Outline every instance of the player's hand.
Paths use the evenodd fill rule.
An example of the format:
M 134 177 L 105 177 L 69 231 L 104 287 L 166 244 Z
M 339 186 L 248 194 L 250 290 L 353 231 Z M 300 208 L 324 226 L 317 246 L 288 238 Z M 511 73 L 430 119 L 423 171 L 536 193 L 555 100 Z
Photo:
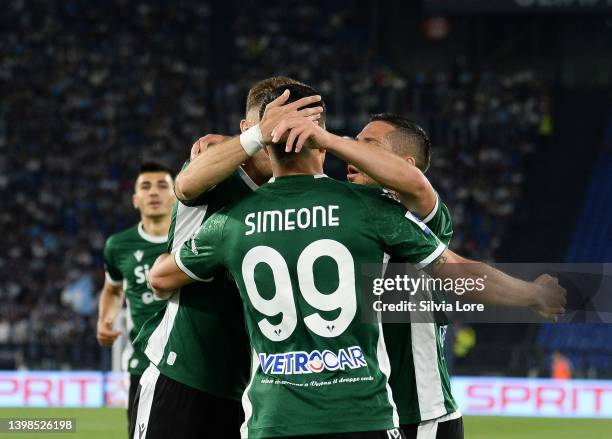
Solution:
M 272 142 L 277 143 L 281 140 L 286 137 L 286 146 L 285 151 L 290 153 L 293 149 L 297 153 L 301 151 L 302 147 L 305 145 L 310 148 L 327 148 L 333 141 L 335 136 L 324 129 L 315 121 L 307 117 L 292 117 L 281 120 L 278 125 L 274 128 Z
M 550 321 L 555 322 L 565 313 L 566 297 L 566 290 L 559 284 L 558 279 L 547 274 L 543 274 L 536 279 L 533 283 L 536 287 L 534 308 L 541 316 Z
M 115 341 L 122 333 L 113 329 L 113 323 L 112 319 L 107 319 L 103 320 L 99 320 L 97 324 L 97 338 L 98 342 L 101 346 L 110 347 Z
M 231 137 L 218 134 L 207 134 L 196 141 L 192 146 L 190 155 L 191 161 L 195 158 L 209 147 L 215 144 L 222 143 L 232 138 Z
M 266 105 L 265 111 L 259 123 L 259 127 L 261 131 L 264 143 L 272 143 L 272 131 L 283 118 L 296 117 L 310 118 L 314 120 L 318 119 L 323 111 L 323 106 L 304 108 L 302 107 L 321 101 L 321 96 L 318 95 L 305 97 L 291 103 L 284 105 L 288 99 L 290 94 L 289 90 L 285 90 L 283 94 L 273 101 Z

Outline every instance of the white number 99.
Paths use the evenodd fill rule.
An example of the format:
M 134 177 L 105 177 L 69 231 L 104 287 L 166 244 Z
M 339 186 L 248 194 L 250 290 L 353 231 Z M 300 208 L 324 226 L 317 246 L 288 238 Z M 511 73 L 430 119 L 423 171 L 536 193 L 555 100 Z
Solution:
M 333 320 L 326 320 L 317 312 L 304 318 L 305 325 L 317 335 L 324 337 L 335 337 L 343 333 L 351 323 L 357 310 L 353 256 L 345 246 L 335 240 L 323 239 L 312 243 L 304 249 L 297 261 L 297 272 L 300 291 L 306 302 L 320 311 L 332 311 L 340 308 L 339 316 Z M 286 261 L 279 252 L 267 246 L 258 246 L 251 249 L 245 256 L 242 266 L 242 273 L 247 293 L 254 308 L 265 315 L 271 317 L 282 313 L 282 321 L 274 326 L 265 318 L 258 322 L 259 328 L 266 337 L 274 341 L 283 341 L 292 334 L 297 324 L 297 315 L 289 271 Z M 316 260 L 324 256 L 332 258 L 338 266 L 339 286 L 333 293 L 323 294 L 316 288 L 313 267 Z M 259 294 L 254 277 L 255 266 L 260 263 L 265 263 L 271 267 L 275 285 L 275 296 L 271 299 L 265 299 Z

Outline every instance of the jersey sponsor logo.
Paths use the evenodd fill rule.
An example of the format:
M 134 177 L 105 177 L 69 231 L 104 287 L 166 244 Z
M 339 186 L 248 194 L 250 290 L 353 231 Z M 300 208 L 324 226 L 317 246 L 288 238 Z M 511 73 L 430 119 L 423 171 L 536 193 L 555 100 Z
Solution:
M 133 254 L 137 262 L 141 262 L 142 259 L 144 255 L 144 252 L 142 250 L 138 250 L 133 253 Z
M 300 351 L 296 351 L 274 354 L 259 353 L 259 358 L 262 371 L 266 374 L 286 374 L 284 375 L 319 373 L 325 371 L 331 371 L 351 369 L 355 369 L 368 366 L 362 349 L 358 346 L 351 346 L 353 347 L 339 349 L 338 353 L 327 350 L 322 351 L 314 350 L 310 352 Z

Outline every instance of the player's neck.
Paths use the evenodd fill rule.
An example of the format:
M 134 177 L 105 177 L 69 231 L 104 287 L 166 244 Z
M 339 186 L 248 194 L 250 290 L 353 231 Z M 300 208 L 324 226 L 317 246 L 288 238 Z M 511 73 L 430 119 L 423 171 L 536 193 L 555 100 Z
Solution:
M 146 217 L 142 216 L 141 219 L 142 226 L 144 231 L 149 234 L 155 236 L 163 236 L 168 235 L 169 228 L 171 220 L 170 216 L 154 217 Z
M 319 163 L 294 163 L 294 164 L 283 166 L 273 166 L 273 177 L 279 177 L 297 175 L 316 175 L 323 174 L 323 170 Z

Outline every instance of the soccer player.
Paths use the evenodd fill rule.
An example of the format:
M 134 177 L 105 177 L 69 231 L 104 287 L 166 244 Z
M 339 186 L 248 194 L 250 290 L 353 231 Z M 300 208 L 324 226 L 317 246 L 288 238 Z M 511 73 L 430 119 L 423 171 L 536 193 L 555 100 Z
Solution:
M 545 288 L 539 284 L 519 281 L 478 262 L 458 269 L 456 263 L 463 260 L 446 249 L 436 236 L 407 214 L 406 209 L 380 189 L 334 181 L 322 175 L 323 150 L 305 148 L 299 154 L 284 153 L 285 144 L 269 146 L 274 179 L 254 193 L 223 209 L 208 219 L 194 238 L 172 257 L 164 255 L 156 263 L 149 279 L 157 292 L 171 294 L 174 289 L 206 277 L 220 267 L 227 267 L 237 282 L 243 302 L 253 354 L 252 375 L 243 397 L 246 419 L 241 430 L 244 437 L 280 437 L 350 433 L 341 437 L 400 437 L 397 414 L 388 381 L 388 360 L 380 324 L 360 322 L 361 296 L 356 292 L 361 290 L 360 268 L 363 263 L 382 262 L 385 251 L 403 262 L 414 263 L 420 270 L 433 263 L 432 275 L 454 278 L 469 275 L 487 276 L 492 286 L 491 294 L 506 294 L 510 297 L 541 294 Z M 313 93 L 308 87 L 289 86 L 291 99 Z M 269 143 L 273 135 L 262 129 L 263 141 Z M 277 98 L 281 88 L 269 98 Z
M 132 436 L 139 439 L 166 438 L 173 435 L 182 438 L 202 438 L 221 430 L 226 432 L 224 438 L 238 437 L 242 419 L 240 399 L 248 378 L 250 359 L 248 341 L 242 316 L 242 306 L 234 281 L 222 270 L 205 279 L 205 283 L 186 286 L 171 298 L 165 311 L 149 321 L 139 335 L 137 346 L 143 349 L 151 363 L 142 380 L 137 400 L 137 414 L 131 427 Z M 228 176 L 210 189 L 190 199 L 177 183 L 176 190 L 179 200 L 173 212 L 167 252 L 174 253 L 195 234 L 203 222 L 223 206 L 238 198 L 245 197 L 270 177 L 270 162 L 262 151 L 248 158 Z M 259 111 L 263 99 L 272 89 L 298 81 L 283 77 L 273 77 L 259 82 L 252 87 L 247 98 L 246 114 L 239 126 L 244 131 L 260 122 Z M 260 121 L 264 125 L 274 126 L 286 112 L 316 118 L 320 110 L 311 107 L 300 113 L 301 106 L 315 102 L 321 98 L 309 97 L 289 106 L 274 106 L 273 116 Z M 184 165 L 182 175 L 199 163 L 199 158 L 195 157 Z M 210 137 L 195 143 L 199 148 Z
M 105 273 L 105 281 L 99 300 L 99 314 L 97 326 L 97 338 L 100 346 L 111 346 L 121 333 L 113 328 L 113 322 L 123 306 L 124 298 L 126 299 L 129 337 L 131 343 L 145 321 L 165 306 L 165 301 L 160 301 L 153 295 L 147 282 L 148 273 L 157 257 L 165 251 L 172 207 L 175 202 L 173 187 L 173 172 L 163 165 L 153 162 L 146 162 L 141 165 L 135 184 L 133 198 L 133 206 L 140 212 L 140 222 L 128 229 L 110 236 L 107 240 L 104 249 Z M 132 405 L 139 380 L 149 362 L 143 354 L 133 350 L 130 343 L 124 353 L 130 378 L 128 405 L 128 422 L 132 414 Z
M 429 437 L 433 439 L 463 439 L 464 433 L 462 417 L 452 393 L 449 375 L 444 355 L 444 335 L 447 325 L 433 318 L 431 323 L 389 324 L 383 325 L 385 341 L 388 347 L 392 371 L 398 372 L 391 375 L 390 381 L 397 403 L 401 427 L 407 439 L 415 439 L 419 437 Z M 398 115 L 386 113 L 372 116 L 370 121 L 357 136 L 357 140 L 375 145 L 391 152 L 411 164 L 412 175 L 404 175 L 413 182 L 405 185 L 413 189 L 408 193 L 397 194 L 403 203 L 422 218 L 424 222 L 448 248 L 453 232 L 451 217 L 448 208 L 423 175 L 429 167 L 431 156 L 431 142 L 425 131 L 412 121 Z M 347 179 L 357 184 L 380 184 L 354 166 L 349 165 Z M 444 292 L 433 291 L 434 299 L 443 300 Z M 383 169 L 374 169 L 376 175 L 388 172 Z
M 398 188 L 396 194 L 403 204 L 423 218 L 423 222 L 448 246 L 453 233 L 449 210 L 424 175 L 429 166 L 431 158 L 431 143 L 425 131 L 413 122 L 401 116 L 387 113 L 372 116 L 370 121 L 357 137 L 357 142 L 331 134 L 312 123 L 296 120 L 285 120 L 275 128 L 275 135 L 280 138 L 287 130 L 291 130 L 286 149 L 299 151 L 310 138 L 318 145 L 367 171 L 363 172 L 351 163 L 348 167 L 348 180 L 357 184 L 367 184 Z M 463 439 L 463 424 L 460 412 L 452 395 L 449 376 L 444 357 L 442 334 L 445 330 L 445 324 L 432 323 L 390 324 L 384 325 L 384 334 L 389 353 L 392 372 L 390 382 L 397 405 L 402 429 L 407 438 L 426 437 L 441 439 Z M 555 314 L 545 302 L 531 303 L 545 318 L 552 318 Z M 535 281 L 544 284 L 556 282 L 547 275 L 543 275 Z M 500 298 L 489 298 L 485 294 L 472 298 L 497 303 Z M 512 304 L 523 306 L 531 305 L 526 297 Z M 443 300 L 442 293 L 434 291 L 434 299 Z M 405 163 L 390 159 L 390 154 L 402 159 Z

